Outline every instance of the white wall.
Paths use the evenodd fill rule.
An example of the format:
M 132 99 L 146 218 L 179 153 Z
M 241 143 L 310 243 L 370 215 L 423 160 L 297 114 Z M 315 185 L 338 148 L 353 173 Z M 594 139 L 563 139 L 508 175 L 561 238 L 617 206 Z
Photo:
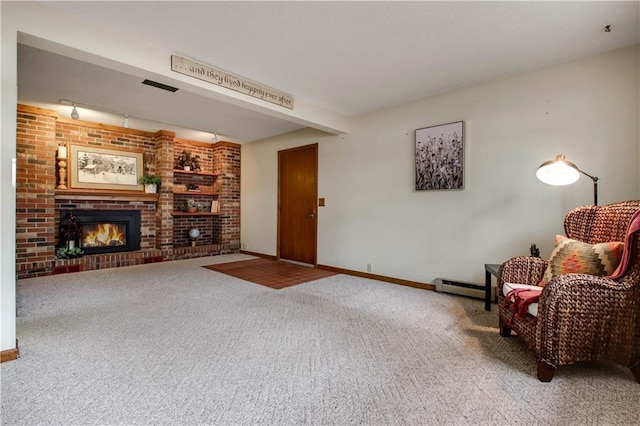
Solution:
M 319 142 L 319 197 L 326 197 L 326 206 L 318 210 L 318 263 L 362 272 L 370 262 L 373 273 L 422 282 L 431 282 L 437 277 L 483 282 L 483 263 L 499 263 L 514 255 L 527 254 L 530 243 L 538 243 L 544 257 L 550 256 L 555 233 L 561 233 L 564 214 L 575 206 L 593 203 L 592 181 L 583 176 L 575 185 L 554 188 L 538 181 L 534 173 L 541 163 L 563 153 L 586 172 L 599 177 L 599 204 L 639 198 L 639 45 L 605 54 L 433 97 L 354 118 L 348 135 L 332 136 L 310 129 L 242 146 L 242 190 L 241 239 L 249 251 L 276 255 L 277 193 L 277 150 Z M 465 122 L 465 189 L 461 191 L 414 191 L 414 129 L 460 120 Z
M 16 204 L 15 189 L 12 177 L 12 161 L 16 154 L 16 115 L 17 93 L 17 67 L 16 32 L 2 14 L 0 27 L 1 41 L 1 64 L 0 73 L 2 84 L 1 88 L 0 115 L 1 122 L 0 164 L 0 212 L 0 267 L 0 350 L 10 350 L 16 348 L 16 336 L 15 319 L 16 315 L 15 232 L 15 214 Z

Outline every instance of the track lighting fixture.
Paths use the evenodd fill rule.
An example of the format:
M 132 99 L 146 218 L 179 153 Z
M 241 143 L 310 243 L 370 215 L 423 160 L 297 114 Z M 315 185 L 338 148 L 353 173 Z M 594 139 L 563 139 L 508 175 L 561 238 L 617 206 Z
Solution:
M 74 103 L 73 108 L 70 117 L 75 120 L 78 120 L 80 117 L 75 104 Z
M 131 116 L 120 111 L 116 110 L 75 101 L 75 100 L 60 98 L 59 101 L 61 105 L 67 106 L 71 106 L 72 110 L 70 116 L 73 120 L 80 120 L 80 115 L 77 106 L 79 105 L 83 108 L 83 114 L 86 114 L 85 119 L 94 117 L 94 111 L 98 111 L 111 114 L 107 119 L 110 124 L 116 125 L 120 122 L 122 128 L 130 129 L 131 123 L 130 117 L 134 118 L 133 126 L 144 125 L 144 121 L 167 124 L 171 126 L 182 127 L 181 125 L 164 121 L 160 121 L 156 119 L 143 117 L 136 115 Z M 191 129 L 199 132 L 198 138 L 202 138 L 202 141 L 206 141 L 209 136 L 211 143 L 215 143 L 221 140 L 221 136 L 217 132 L 212 132 L 209 130 Z M 122 122 L 118 121 L 118 117 L 122 117 Z M 64 109 L 59 110 L 62 114 Z

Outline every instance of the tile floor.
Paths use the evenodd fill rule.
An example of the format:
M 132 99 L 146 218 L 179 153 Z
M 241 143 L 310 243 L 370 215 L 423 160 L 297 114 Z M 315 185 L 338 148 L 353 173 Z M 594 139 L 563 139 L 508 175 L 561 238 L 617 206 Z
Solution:
M 206 268 L 274 289 L 280 289 L 300 284 L 335 275 L 335 273 L 310 267 L 284 262 L 261 258 L 248 260 L 203 266 Z

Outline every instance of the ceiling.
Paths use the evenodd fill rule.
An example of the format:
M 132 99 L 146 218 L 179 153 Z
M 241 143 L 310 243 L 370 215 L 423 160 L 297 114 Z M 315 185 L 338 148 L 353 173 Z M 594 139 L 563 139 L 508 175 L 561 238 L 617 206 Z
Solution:
M 44 6 L 58 9 L 105 28 L 288 93 L 296 99 L 348 117 L 359 115 L 441 93 L 640 43 L 640 2 L 290 2 L 41 2 Z M 140 78 L 20 44 L 18 55 L 18 96 L 20 102 L 39 105 L 54 104 L 66 115 L 71 107 L 60 107 L 60 98 L 77 102 L 82 119 L 92 117 L 91 108 L 113 113 L 111 119 L 122 121 L 122 113 L 131 115 L 131 127 L 147 130 L 176 130 L 179 136 L 203 141 L 217 131 L 223 139 L 243 143 L 289 132 L 303 127 L 299 122 L 275 117 L 183 90 L 173 94 L 140 84 Z M 42 79 L 42 70 L 47 70 L 47 79 Z M 611 33 L 604 30 L 605 25 L 611 25 Z

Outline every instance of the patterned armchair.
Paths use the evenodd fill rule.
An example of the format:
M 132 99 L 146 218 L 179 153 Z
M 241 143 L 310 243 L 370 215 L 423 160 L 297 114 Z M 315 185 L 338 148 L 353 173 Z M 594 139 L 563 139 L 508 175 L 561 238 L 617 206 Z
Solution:
M 537 378 L 544 382 L 551 381 L 557 367 L 585 361 L 605 361 L 629 367 L 638 382 L 640 382 L 640 267 L 639 232 L 635 232 L 632 241 L 623 249 L 631 251 L 628 266 L 624 275 L 614 280 L 599 276 L 576 274 L 561 275 L 548 282 L 540 295 L 536 318 L 529 313 L 517 317 L 505 306 L 504 283 L 515 283 L 536 285 L 540 282 L 549 261 L 532 257 L 515 257 L 504 263 L 498 272 L 499 319 L 500 335 L 507 337 L 512 329 L 535 354 L 538 362 Z M 595 244 L 613 241 L 624 241 L 631 217 L 640 207 L 640 201 L 627 201 L 603 206 L 582 206 L 571 211 L 565 216 L 564 226 L 567 237 L 590 244 Z

